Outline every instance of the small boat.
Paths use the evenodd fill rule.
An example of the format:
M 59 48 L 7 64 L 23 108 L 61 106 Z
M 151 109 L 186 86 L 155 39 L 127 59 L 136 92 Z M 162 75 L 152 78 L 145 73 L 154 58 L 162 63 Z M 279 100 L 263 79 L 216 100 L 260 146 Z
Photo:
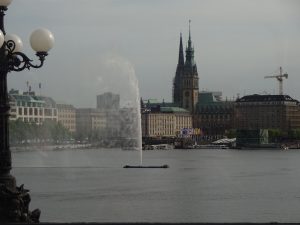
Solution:
M 207 145 L 196 145 L 195 144 L 194 149 L 229 149 L 229 147 L 225 145 L 216 145 L 211 144 Z
M 174 149 L 174 146 L 170 144 L 159 144 L 155 145 L 145 145 L 143 148 L 143 150 L 169 150 Z
M 141 165 L 135 166 L 126 165 L 122 168 L 168 168 L 170 167 L 166 164 L 165 164 L 161 166 L 143 166 Z

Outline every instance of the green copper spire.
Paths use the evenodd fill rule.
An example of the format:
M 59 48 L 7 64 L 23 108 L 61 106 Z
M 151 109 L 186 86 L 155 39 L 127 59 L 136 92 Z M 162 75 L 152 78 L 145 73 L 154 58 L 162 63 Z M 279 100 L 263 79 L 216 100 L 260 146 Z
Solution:
M 191 35 L 191 30 L 190 28 L 191 20 L 189 20 L 189 36 L 188 45 L 186 49 L 186 61 L 185 65 L 190 66 L 194 66 L 195 62 L 194 64 L 194 50 L 192 46 Z
M 191 29 L 190 28 L 191 20 L 189 20 L 189 41 L 188 42 L 190 46 L 191 43 Z

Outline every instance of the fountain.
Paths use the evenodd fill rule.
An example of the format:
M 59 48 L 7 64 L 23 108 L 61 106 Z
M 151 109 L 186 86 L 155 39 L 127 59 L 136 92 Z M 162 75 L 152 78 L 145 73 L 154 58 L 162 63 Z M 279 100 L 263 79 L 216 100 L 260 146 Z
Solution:
M 126 104 L 128 104 L 128 108 L 132 110 L 128 110 L 128 114 L 132 114 L 127 116 L 132 119 L 129 119 L 130 123 L 127 122 L 127 125 L 129 125 L 129 129 L 128 129 L 122 132 L 124 133 L 125 132 L 128 138 L 132 140 L 134 140 L 133 145 L 127 146 L 125 146 L 126 149 L 131 150 L 138 150 L 139 152 L 140 165 L 138 166 L 142 166 L 143 162 L 142 145 L 142 137 L 141 118 L 140 103 L 139 88 L 138 81 L 135 75 L 135 74 L 133 67 L 129 73 L 129 87 L 132 92 L 131 98 L 133 98 Z
M 122 168 L 169 168 L 169 166 L 165 164 L 166 165 L 158 166 L 144 166 L 143 163 L 143 156 L 142 141 L 142 137 L 141 116 L 141 110 L 139 90 L 138 80 L 137 80 L 134 69 L 132 68 L 131 72 L 129 74 L 129 80 L 131 88 L 131 91 L 132 89 L 134 94 L 133 97 L 133 111 L 135 115 L 135 117 L 134 115 L 135 120 L 132 125 L 133 125 L 133 129 L 136 129 L 136 132 L 131 133 L 135 135 L 136 135 L 137 139 L 136 140 L 136 146 L 137 147 L 133 148 L 138 150 L 140 155 L 140 164 L 134 166 L 130 165 L 126 165 Z
M 143 166 L 142 136 L 140 103 L 139 88 L 138 82 L 133 65 L 126 59 L 116 54 L 110 54 L 99 60 L 101 65 L 101 66 L 97 68 L 98 74 L 97 81 L 93 84 L 97 86 L 98 91 L 100 88 L 103 92 L 118 93 L 115 95 L 120 95 L 121 107 L 119 110 L 120 113 L 115 115 L 110 121 L 114 123 L 119 120 L 120 126 L 116 135 L 117 136 L 119 135 L 122 141 L 121 146 L 122 150 L 137 150 L 139 153 L 139 164 L 135 166 L 125 165 L 124 168 L 167 168 L 167 165 L 159 166 Z M 114 113 L 113 112 L 109 112 L 110 116 Z
M 140 102 L 139 89 L 138 81 L 135 75 L 134 70 L 131 74 L 130 79 L 130 83 L 135 94 L 134 97 L 134 106 L 132 112 L 134 112 L 132 117 L 135 118 L 132 124 L 133 128 L 131 134 L 135 135 L 137 137 L 136 142 L 136 146 L 133 146 L 132 149 L 135 149 L 139 151 L 140 157 L 140 164 L 135 166 L 130 165 L 126 165 L 122 168 L 169 168 L 169 166 L 165 164 L 166 165 L 158 166 L 143 166 L 143 162 L 142 137 L 141 118 Z M 136 130 L 136 132 L 133 131 Z

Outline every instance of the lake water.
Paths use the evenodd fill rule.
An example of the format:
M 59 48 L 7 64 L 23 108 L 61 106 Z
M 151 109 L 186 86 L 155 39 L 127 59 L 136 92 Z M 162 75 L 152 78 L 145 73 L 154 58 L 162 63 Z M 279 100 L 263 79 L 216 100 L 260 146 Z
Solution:
M 99 149 L 65 150 L 56 151 L 39 151 L 13 152 L 13 168 L 12 173 L 17 179 L 18 185 L 24 183 L 26 188 L 30 189 L 32 201 L 30 205 L 31 210 L 41 208 L 41 222 L 196 222 L 300 222 L 300 151 L 294 150 L 283 151 L 279 150 L 191 150 L 143 151 L 143 165 L 160 165 L 167 164 L 171 167 L 167 169 L 123 169 L 124 164 L 139 165 L 139 153 L 135 151 L 127 151 L 116 149 L 103 150 Z

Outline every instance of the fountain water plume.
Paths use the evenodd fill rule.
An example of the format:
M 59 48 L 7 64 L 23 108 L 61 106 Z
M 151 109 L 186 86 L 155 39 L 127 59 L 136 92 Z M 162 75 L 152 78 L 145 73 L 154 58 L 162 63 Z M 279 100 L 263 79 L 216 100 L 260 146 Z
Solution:
M 100 88 L 105 91 L 117 93 L 120 95 L 121 105 L 120 113 L 115 120 L 120 121 L 121 126 L 120 129 L 121 137 L 123 141 L 122 144 L 123 149 L 138 150 L 139 154 L 139 166 L 124 166 L 124 168 L 168 168 L 168 165 L 158 166 L 143 166 L 142 134 L 141 111 L 141 106 L 138 80 L 136 76 L 133 64 L 126 59 L 112 53 L 103 59 L 97 69 L 98 73 L 96 80 L 98 88 Z
M 112 92 L 116 93 L 120 95 L 121 105 L 120 113 L 119 118 L 115 118 L 115 120 L 120 120 L 121 126 L 120 130 L 121 136 L 124 140 L 123 146 L 121 146 L 125 149 L 134 149 L 139 151 L 139 162 L 141 166 L 143 162 L 142 158 L 142 137 L 141 120 L 140 101 L 139 86 L 134 67 L 132 63 L 128 60 L 116 54 L 109 54 L 101 59 L 98 75 L 96 78 L 97 87 L 103 90 L 108 92 Z

